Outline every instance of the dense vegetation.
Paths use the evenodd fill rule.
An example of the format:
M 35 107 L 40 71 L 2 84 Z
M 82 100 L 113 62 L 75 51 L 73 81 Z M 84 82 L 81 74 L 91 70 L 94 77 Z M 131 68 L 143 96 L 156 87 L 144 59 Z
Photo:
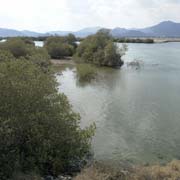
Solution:
M 89 82 L 93 79 L 95 79 L 97 72 L 97 71 L 96 67 L 95 67 L 90 64 L 77 64 L 76 66 L 77 74 L 77 78 L 79 81 L 80 82 Z
M 7 41 L 0 44 L 0 61 L 2 61 L 11 59 L 17 59 L 21 58 L 23 60 L 28 60 L 32 62 L 42 68 L 43 68 L 44 71 L 49 71 L 50 59 L 50 57 L 46 49 L 44 48 L 38 48 L 34 45 L 33 41 L 27 38 L 11 38 L 7 40 Z
M 119 49 L 117 45 L 113 42 L 113 38 L 110 36 L 108 32 L 100 31 L 96 34 L 91 36 L 89 36 L 81 42 L 81 43 L 78 47 L 75 55 L 75 59 L 79 62 L 97 64 L 95 65 L 104 66 L 108 66 L 112 67 L 121 66 L 123 65 L 123 62 L 121 58 L 124 54 L 126 50 L 126 46 L 122 46 L 124 47 L 121 49 Z
M 0 49 L 3 50 L 9 51 L 13 54 L 15 58 L 18 58 L 24 56 L 24 57 L 29 54 L 30 54 L 31 50 L 34 46 L 31 42 L 30 44 L 30 41 L 26 41 L 21 39 L 22 38 L 13 38 L 9 39 L 5 42 L 0 44 Z
M 15 61 L 15 58 L 11 52 L 6 50 L 1 50 L 0 48 L 0 62 L 7 61 L 10 59 L 13 60 L 14 59 Z
M 148 44 L 154 43 L 154 40 L 153 39 L 149 39 L 148 37 L 148 39 L 144 38 L 145 39 L 141 38 L 142 39 L 136 38 L 114 38 L 114 42 L 125 43 L 150 43 Z
M 48 38 L 47 39 L 45 42 L 45 48 L 46 48 L 48 52 L 51 57 L 51 58 L 55 59 L 59 59 L 63 58 L 67 56 L 72 56 L 74 53 L 77 45 L 76 44 L 76 39 L 74 35 L 70 34 L 68 36 L 60 37 L 53 36 Z
M 4 49 L 0 51 L 0 106 L 0 179 L 4 180 L 11 179 L 15 179 L 15 174 L 21 173 L 28 174 L 33 172 L 42 176 L 50 174 L 55 176 L 63 172 L 69 172 L 73 171 L 73 168 L 79 166 L 82 159 L 86 157 L 89 153 L 90 147 L 90 141 L 93 134 L 94 126 L 85 129 L 81 129 L 79 125 L 80 121 L 80 116 L 73 111 L 65 95 L 58 93 L 57 83 L 53 74 L 49 68 L 49 57 L 45 49 L 41 48 L 36 48 L 26 43 L 21 39 L 8 40 Z M 25 51 L 18 51 L 18 54 L 14 53 L 14 46 L 18 46 L 18 50 L 22 48 L 22 44 L 24 45 Z

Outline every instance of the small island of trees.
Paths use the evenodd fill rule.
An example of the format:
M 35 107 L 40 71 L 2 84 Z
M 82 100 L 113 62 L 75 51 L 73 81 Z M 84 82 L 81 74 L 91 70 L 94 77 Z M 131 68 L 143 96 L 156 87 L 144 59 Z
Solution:
M 108 31 L 101 30 L 94 35 L 88 37 L 81 42 L 76 51 L 75 56 L 74 56 L 77 62 L 85 63 L 89 63 L 94 64 L 100 66 L 104 66 L 115 67 L 119 66 L 119 67 L 123 65 L 123 62 L 121 58 L 124 54 L 127 49 L 127 47 L 126 46 L 122 46 L 121 50 L 113 41 L 113 39 L 110 35 Z
M 71 56 L 75 53 L 75 50 L 77 46 L 76 41 L 76 37 L 72 34 L 67 35 L 69 36 L 59 37 L 55 37 L 57 36 L 47 38 L 45 42 L 45 47 L 47 50 L 52 59 L 61 59 L 66 57 Z

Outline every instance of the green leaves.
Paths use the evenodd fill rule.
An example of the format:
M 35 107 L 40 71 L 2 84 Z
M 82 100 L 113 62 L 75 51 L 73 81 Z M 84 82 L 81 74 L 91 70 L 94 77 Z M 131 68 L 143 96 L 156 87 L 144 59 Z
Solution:
M 1 46 L 1 49 L 8 51 L 10 51 L 13 55 L 16 59 L 17 58 L 28 55 L 29 51 L 29 48 L 33 47 L 33 45 L 28 43 L 28 44 L 20 38 L 13 38 L 9 39 L 5 42 L 1 43 L 0 48 Z
M 46 48 L 48 52 L 51 57 L 51 58 L 58 59 L 63 58 L 67 56 L 72 56 L 74 54 L 76 46 L 77 46 L 76 43 L 76 39 L 74 35 L 70 34 L 68 36 L 64 37 L 50 37 L 46 40 L 45 45 Z
M 0 50 L 0 62 L 6 61 L 19 59 L 23 60 L 27 60 L 32 62 L 40 67 L 46 73 L 50 71 L 50 57 L 48 53 L 45 48 L 39 48 L 35 47 L 33 41 L 30 40 L 22 37 L 23 38 L 11 38 L 7 40 L 7 41 L 0 44 L 0 48 L 3 50 Z
M 121 60 L 121 56 L 125 54 L 121 53 L 123 51 L 119 51 L 117 46 L 114 43 L 111 36 L 105 30 L 105 33 L 102 29 L 102 31 L 100 31 L 96 34 L 88 37 L 84 40 L 81 43 L 78 47 L 76 52 L 75 57 L 78 62 L 82 62 L 95 64 L 101 66 L 108 66 L 112 67 L 121 66 L 123 65 L 123 61 Z
M 92 66 L 94 65 L 88 64 L 77 64 L 76 66 L 77 72 L 76 70 L 77 74 L 77 77 L 80 83 L 81 82 L 90 82 L 93 78 L 94 80 L 97 74 L 97 70 L 96 67 Z
M 0 63 L 0 143 L 0 177 L 4 180 L 10 178 L 15 171 L 18 172 L 28 173 L 33 171 L 42 175 L 47 174 L 59 175 L 62 172 L 70 170 L 73 161 L 75 165 L 89 153 L 90 149 L 91 138 L 94 132 L 94 126 L 82 130 L 79 125 L 80 121 L 80 115 L 73 112 L 66 96 L 57 92 L 57 84 L 53 75 L 48 73 L 44 73 L 41 68 L 28 60 L 17 60 L 15 61 L 6 61 Z

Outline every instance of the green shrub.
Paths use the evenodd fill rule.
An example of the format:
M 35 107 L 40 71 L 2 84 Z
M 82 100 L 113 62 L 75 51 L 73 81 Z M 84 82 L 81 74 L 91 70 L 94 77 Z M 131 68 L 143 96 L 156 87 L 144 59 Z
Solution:
M 28 37 L 21 37 L 19 38 L 25 42 L 25 43 L 30 45 L 35 46 L 35 44 L 32 38 Z
M 57 43 L 53 42 L 51 43 L 47 46 L 46 44 L 46 47 L 48 52 L 51 57 L 51 58 L 56 59 L 64 58 L 64 57 L 68 56 L 72 56 L 73 52 L 73 47 L 70 45 L 66 43 L 60 43 L 62 42 Z
M 116 44 L 115 45 L 111 36 L 110 36 L 108 32 L 100 31 L 97 34 L 90 36 L 83 40 L 79 46 L 78 47 L 76 53 L 75 58 L 77 62 L 82 62 L 95 64 L 101 66 L 111 66 L 109 67 L 121 66 L 123 65 L 123 61 L 121 60 L 121 56 L 125 53 L 121 54 Z M 120 51 L 126 51 L 126 49 L 125 48 Z
M 50 63 L 51 65 L 50 61 L 50 57 L 48 53 L 45 48 L 37 48 L 33 49 L 31 53 L 26 58 L 27 60 L 32 62 L 40 67 L 44 72 L 48 72 L 49 71 Z
M 76 46 L 76 39 L 74 35 L 70 34 L 70 35 L 63 37 L 50 37 L 46 40 L 45 45 L 46 48 L 48 52 L 51 57 L 51 58 L 58 59 L 63 58 L 67 56 L 72 56 L 74 54 Z
M 10 60 L 14 60 L 15 59 L 12 53 L 9 52 L 11 51 L 4 50 L 0 50 L 0 62 L 2 62 Z
M 89 152 L 91 138 L 94 130 L 93 126 L 82 130 L 79 125 L 80 119 L 79 114 L 74 113 L 65 95 L 57 93 L 57 84 L 54 77 L 42 72 L 40 68 L 27 60 L 17 60 L 15 61 L 9 61 L 0 63 L 0 114 L 0 174 L 1 180 L 6 180 L 12 177 L 15 172 L 21 172 L 27 174 L 30 172 L 34 172 L 41 175 L 45 175 L 49 174 L 53 175 L 57 175 L 63 172 L 71 171 L 71 166 L 76 166 Z
M 0 49 L 4 50 L 9 51 L 12 53 L 15 58 L 24 57 L 30 53 L 30 49 L 34 47 L 33 46 L 32 44 L 29 44 L 24 41 L 20 38 L 11 38 L 9 39 L 5 42 L 0 44 Z
M 77 64 L 76 67 L 77 73 L 77 77 L 80 82 L 89 82 L 96 77 L 97 72 L 96 68 L 89 64 Z
M 8 41 L 1 44 L 0 47 L 3 50 L 0 50 L 0 62 L 6 61 L 9 60 L 14 60 L 18 59 L 31 61 L 32 62 L 42 68 L 44 72 L 45 72 L 49 71 L 50 63 L 50 57 L 46 49 L 44 48 L 38 48 L 34 46 L 30 39 L 26 38 L 10 38 L 12 39 L 8 39 Z

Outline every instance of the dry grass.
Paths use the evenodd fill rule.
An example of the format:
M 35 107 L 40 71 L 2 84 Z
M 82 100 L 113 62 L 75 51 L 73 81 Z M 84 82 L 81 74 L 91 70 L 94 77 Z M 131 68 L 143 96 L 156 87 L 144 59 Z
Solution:
M 140 167 L 136 168 L 135 172 L 137 172 L 134 175 L 135 179 L 144 180 L 180 180 L 180 161 L 176 160 L 173 161 L 164 166 L 157 165 L 145 167 Z
M 180 180 L 180 161 L 176 160 L 173 161 L 164 166 L 159 165 L 147 166 L 135 167 L 131 169 L 124 171 L 126 170 L 115 169 L 96 164 L 86 169 L 80 174 L 76 177 L 75 176 L 74 180 Z

